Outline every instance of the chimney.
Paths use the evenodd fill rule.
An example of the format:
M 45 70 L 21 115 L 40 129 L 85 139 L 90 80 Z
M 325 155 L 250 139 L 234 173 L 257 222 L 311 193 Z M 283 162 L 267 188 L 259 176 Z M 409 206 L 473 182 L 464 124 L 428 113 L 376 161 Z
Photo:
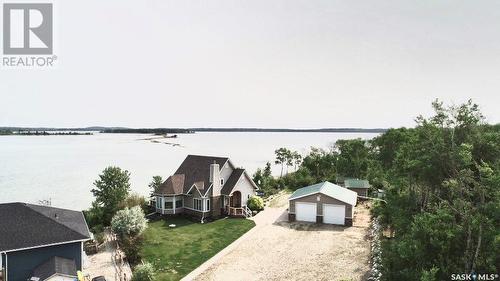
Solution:
M 220 173 L 219 166 L 214 160 L 214 163 L 210 165 L 210 177 L 209 179 L 213 186 L 212 187 L 212 192 L 213 196 L 219 196 L 220 194 L 221 187 L 220 180 Z

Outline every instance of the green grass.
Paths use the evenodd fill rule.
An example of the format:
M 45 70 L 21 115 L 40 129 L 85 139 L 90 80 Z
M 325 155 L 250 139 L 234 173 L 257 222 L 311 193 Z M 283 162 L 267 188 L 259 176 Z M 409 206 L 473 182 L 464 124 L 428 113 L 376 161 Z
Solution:
M 169 218 L 169 219 L 149 223 L 149 226 L 144 234 L 144 240 L 141 252 L 142 259 L 153 264 L 157 271 L 157 280 L 179 280 L 252 228 L 256 225 L 253 221 L 245 219 L 227 218 L 204 224 L 192 222 L 182 218 Z M 168 224 L 176 224 L 176 228 L 169 228 Z

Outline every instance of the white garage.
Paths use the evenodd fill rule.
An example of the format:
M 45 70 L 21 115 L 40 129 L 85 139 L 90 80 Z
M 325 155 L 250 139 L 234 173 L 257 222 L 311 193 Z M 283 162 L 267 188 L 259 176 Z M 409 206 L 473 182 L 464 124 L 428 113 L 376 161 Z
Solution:
M 296 219 L 297 221 L 316 222 L 317 207 L 317 203 L 297 202 L 296 207 Z
M 323 204 L 323 223 L 329 224 L 333 224 L 344 225 L 345 219 L 345 211 L 346 207 L 343 205 L 327 204 Z
M 316 184 L 298 189 L 293 193 L 289 199 L 289 210 L 288 208 L 289 221 L 299 221 L 341 225 L 352 225 L 354 210 L 357 200 L 357 193 L 346 188 L 327 182 Z

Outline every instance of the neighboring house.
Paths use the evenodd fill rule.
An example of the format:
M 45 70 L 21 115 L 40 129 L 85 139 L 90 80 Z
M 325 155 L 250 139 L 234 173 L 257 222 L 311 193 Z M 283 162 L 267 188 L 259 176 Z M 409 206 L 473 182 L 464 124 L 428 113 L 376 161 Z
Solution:
M 156 212 L 163 214 L 185 214 L 201 218 L 202 220 L 209 217 L 216 218 L 227 215 L 234 216 L 248 216 L 252 215 L 246 205 L 249 198 L 254 195 L 258 187 L 244 169 L 236 167 L 228 158 L 207 156 L 188 155 L 177 170 L 174 175 L 171 176 L 154 192 Z
M 368 181 L 369 180 L 353 179 L 345 179 L 344 182 L 344 187 L 356 192 L 359 196 L 367 197 L 369 188 L 371 187 Z
M 357 200 L 357 196 L 356 192 L 350 190 L 340 186 L 327 182 L 323 182 L 317 184 L 301 188 L 295 191 L 289 198 L 289 221 L 301 221 L 341 225 L 352 226 L 354 210 Z
M 74 269 L 81 271 L 84 257 L 83 243 L 90 239 L 90 233 L 82 212 L 43 206 L 19 203 L 0 204 L 0 266 L 3 270 L 2 281 L 51 280 L 67 280 L 56 277 L 73 278 Z M 57 267 L 64 266 L 64 270 Z M 49 270 L 54 266 L 55 270 Z

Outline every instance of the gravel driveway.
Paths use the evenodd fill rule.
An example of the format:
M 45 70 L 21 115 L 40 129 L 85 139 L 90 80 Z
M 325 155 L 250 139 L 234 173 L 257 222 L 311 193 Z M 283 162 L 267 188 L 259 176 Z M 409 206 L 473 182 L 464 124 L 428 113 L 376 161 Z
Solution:
M 318 226 L 313 224 L 299 223 L 288 223 L 286 209 L 287 200 L 281 200 L 285 203 L 273 208 L 269 207 L 254 218 L 256 226 L 242 242 L 238 244 L 225 255 L 210 266 L 204 272 L 197 276 L 195 280 L 354 280 L 365 280 L 368 275 L 369 267 L 369 242 L 366 237 L 369 220 L 369 209 L 364 205 L 358 205 L 355 209 L 354 227 L 327 226 L 329 225 Z

